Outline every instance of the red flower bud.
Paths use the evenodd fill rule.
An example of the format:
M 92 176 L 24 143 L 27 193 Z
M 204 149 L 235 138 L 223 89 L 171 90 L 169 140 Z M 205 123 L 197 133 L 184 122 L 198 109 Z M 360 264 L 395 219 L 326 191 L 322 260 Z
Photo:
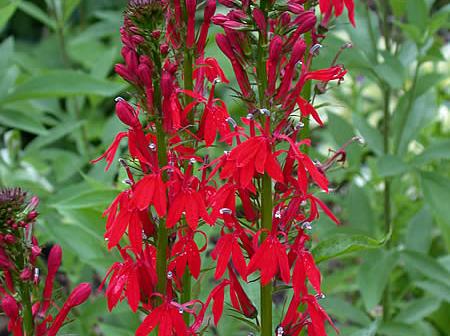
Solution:
M 3 241 L 7 244 L 11 244 L 15 243 L 16 239 L 12 234 L 6 234 L 3 239 Z
M 195 18 L 196 4 L 196 0 L 186 0 L 186 10 L 188 18 L 187 25 L 186 47 L 190 48 L 193 46 L 195 39 Z
M 131 128 L 135 128 L 139 126 L 140 125 L 139 120 L 137 116 L 137 113 L 131 105 L 122 98 L 118 97 L 117 99 L 116 97 L 116 113 L 119 119 L 125 124 L 131 127 Z
M 253 17 L 256 24 L 261 32 L 266 32 L 267 26 L 266 19 L 263 12 L 257 7 L 255 7 L 253 11 Z
M 23 281 L 27 281 L 31 279 L 32 275 L 32 270 L 29 268 L 25 268 L 20 274 L 20 279 Z

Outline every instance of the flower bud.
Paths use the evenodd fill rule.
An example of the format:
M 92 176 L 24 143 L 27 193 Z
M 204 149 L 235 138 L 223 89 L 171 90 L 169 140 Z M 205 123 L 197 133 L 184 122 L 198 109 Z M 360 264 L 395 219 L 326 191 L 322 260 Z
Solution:
M 140 123 L 138 117 L 137 118 L 137 113 L 131 105 L 122 98 L 121 99 L 120 97 L 116 99 L 116 113 L 119 119 L 125 124 L 133 128 L 138 127 Z
M 32 275 L 32 270 L 29 268 L 25 268 L 20 274 L 20 279 L 23 281 L 27 281 L 31 279 Z

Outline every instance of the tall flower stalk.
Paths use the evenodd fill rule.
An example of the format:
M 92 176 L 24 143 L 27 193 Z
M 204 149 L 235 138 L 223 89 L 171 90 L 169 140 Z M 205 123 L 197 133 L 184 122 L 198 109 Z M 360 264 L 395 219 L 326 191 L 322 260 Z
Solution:
M 41 249 L 36 238 L 33 234 L 33 229 L 36 224 L 38 199 L 34 197 L 30 197 L 21 188 L 0 189 L 0 271 L 0 307 L 9 320 L 7 329 L 15 336 L 55 336 L 62 326 L 71 310 L 88 299 L 92 289 L 89 284 L 85 283 L 78 285 L 69 296 L 64 304 L 55 316 L 52 308 L 56 303 L 52 295 L 55 281 L 56 274 L 61 264 L 62 258 L 62 251 L 59 245 L 53 245 L 48 256 L 46 279 L 43 288 L 39 288 L 41 278 L 39 269 L 37 265 L 38 258 L 41 253 Z
M 346 71 L 340 64 L 317 70 L 310 67 L 324 37 L 317 33 L 318 20 L 313 9 L 305 9 L 303 1 L 280 2 L 265 0 L 260 2 L 219 0 L 229 11 L 225 14 L 215 14 L 216 0 L 208 0 L 202 6 L 194 0 L 155 1 L 130 1 L 121 31 L 124 63 L 116 65 L 116 71 L 136 89 L 129 102 L 120 97 L 116 101 L 116 114 L 128 129 L 119 133 L 111 146 L 97 161 L 103 158 L 111 165 L 122 139 L 128 138 L 128 153 L 119 160 L 128 177 L 125 182 L 129 187 L 122 191 L 105 212 L 107 218 L 105 238 L 110 249 L 117 248 L 123 260 L 112 265 L 105 280 L 109 280 L 106 293 L 110 310 L 125 298 L 133 311 L 141 310 L 147 314 L 135 335 L 147 335 L 158 327 L 159 335 L 191 335 L 200 333 L 211 305 L 214 324 L 218 323 L 223 313 L 225 289 L 228 289 L 231 305 L 246 318 L 255 320 L 261 335 L 299 335 L 303 329 L 310 335 L 325 335 L 325 321 L 332 321 L 318 303 L 322 297 L 320 273 L 308 248 L 311 240 L 308 234 L 321 209 L 337 224 L 337 219 L 316 193 L 329 190 L 325 171 L 342 156 L 336 155 L 324 163 L 311 160 L 304 148 L 312 145 L 302 121 L 312 117 L 322 127 L 320 116 L 302 90 L 312 82 L 342 81 Z M 238 86 L 234 95 L 243 102 L 245 117 L 237 121 L 229 115 L 225 103 L 214 95 L 218 86 L 230 82 L 216 60 L 204 54 L 211 24 L 221 26 L 224 32 L 214 36 L 218 47 L 230 61 Z M 214 275 L 216 285 L 203 302 L 191 297 L 191 281 L 198 279 L 202 270 L 201 255 L 210 245 L 215 245 L 209 255 L 216 264 Z M 272 319 L 272 290 L 281 286 L 291 288 L 294 294 L 281 323 L 274 327 Z M 352 1 L 320 1 L 325 14 L 322 24 L 327 25 L 333 9 L 340 15 L 345 2 L 352 20 Z M 243 284 L 259 278 L 261 289 L 259 313 Z M 208 149 L 212 145 L 229 147 L 221 156 L 212 158 Z M 221 236 L 215 243 L 206 234 L 204 226 L 214 226 Z M 305 41 L 305 34 L 310 35 L 310 44 Z

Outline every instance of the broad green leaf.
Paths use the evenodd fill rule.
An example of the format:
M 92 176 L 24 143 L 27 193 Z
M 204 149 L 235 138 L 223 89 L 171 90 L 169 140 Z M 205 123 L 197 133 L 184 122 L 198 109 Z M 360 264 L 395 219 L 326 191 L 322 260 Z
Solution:
M 370 318 L 362 311 L 354 305 L 350 303 L 346 300 L 336 297 L 327 296 L 325 300 L 321 304 L 325 309 L 328 313 L 335 317 L 342 323 L 349 322 L 356 323 L 362 326 L 368 326 L 371 322 Z
M 367 254 L 363 261 L 358 273 L 357 280 L 364 304 L 367 311 L 372 310 L 381 300 L 384 289 L 389 280 L 390 275 L 397 263 L 398 259 L 398 255 L 395 251 L 385 252 L 382 250 L 378 250 Z
M 62 97 L 82 95 L 87 95 L 110 96 L 115 94 L 125 87 L 121 84 L 96 78 L 81 72 L 70 70 L 58 70 L 35 76 L 24 83 L 19 85 L 11 94 L 3 99 L 7 102 L 24 99 L 55 97 Z
M 35 4 L 29 1 L 20 1 L 19 5 L 18 3 L 18 8 L 30 16 L 37 20 L 41 22 L 53 30 L 55 30 L 57 25 L 56 24 L 55 20 L 53 19 L 39 7 Z
M 431 294 L 438 299 L 442 299 L 450 303 L 450 282 L 449 284 L 445 284 L 443 283 L 430 280 L 426 280 L 422 281 L 419 281 L 414 283 L 416 286 L 427 292 Z
M 412 165 L 419 166 L 424 165 L 431 162 L 435 160 L 440 160 L 445 159 L 450 160 L 450 140 L 441 140 L 434 143 L 424 149 L 422 153 L 413 158 L 410 162 Z
M 428 19 L 428 8 L 427 4 L 425 0 L 408 0 L 408 5 L 406 8 L 406 10 L 408 21 L 411 24 L 418 27 L 422 32 L 426 30 Z
M 365 188 L 359 187 L 354 183 L 352 183 L 349 190 L 346 206 L 347 206 L 349 213 L 349 221 L 352 226 L 353 227 L 364 232 L 368 234 L 372 234 L 375 232 L 376 226 L 373 210 L 371 206 L 370 201 Z
M 0 31 L 2 31 L 4 27 L 15 12 L 17 8 L 17 2 L 19 1 L 6 1 L 4 0 L 0 2 Z
M 54 207 L 60 209 L 70 209 L 89 208 L 106 207 L 117 195 L 117 190 L 88 190 L 86 191 L 67 199 L 65 199 L 60 202 L 53 204 Z
M 448 284 L 450 277 L 450 272 L 446 269 L 434 259 L 427 255 L 418 252 L 405 250 L 401 254 L 403 261 L 410 267 L 415 269 L 427 278 L 440 282 L 444 284 Z
M 400 21 L 394 20 L 394 24 L 398 26 L 408 37 L 418 45 L 421 45 L 423 42 L 423 31 L 420 30 L 420 28 L 413 24 L 404 23 Z
M 407 249 L 416 251 L 418 252 L 427 253 L 431 244 L 433 227 L 433 218 L 429 211 L 426 207 L 423 207 L 418 213 L 413 216 L 408 225 L 406 237 L 406 245 Z
M 377 332 L 380 322 L 379 320 L 376 320 L 372 322 L 371 325 L 366 328 L 359 330 L 350 334 L 350 336 L 375 336 Z
M 407 323 L 411 324 L 419 321 L 424 318 L 428 316 L 440 307 L 441 301 L 433 297 L 424 297 L 419 299 L 408 302 L 405 307 L 402 307 L 399 314 L 395 318 L 396 321 Z
M 433 72 L 431 73 L 427 73 L 419 76 L 417 82 L 415 92 L 416 96 L 418 97 L 422 95 L 428 91 L 430 89 L 434 87 L 447 78 L 446 77 L 445 75 L 440 73 Z
M 398 175 L 403 174 L 409 170 L 408 165 L 401 160 L 398 156 L 392 155 L 386 155 L 379 158 L 377 162 L 377 166 L 380 177 L 389 177 Z
M 450 195 L 450 181 L 448 178 L 439 175 L 435 173 L 431 173 L 423 172 L 421 175 L 421 182 L 425 198 L 425 202 L 429 205 L 434 214 L 449 225 L 450 225 L 450 209 L 449 205 Z
M 417 329 L 408 324 L 394 321 L 389 321 L 384 323 L 380 326 L 378 331 L 381 335 L 388 336 L 404 336 L 411 335 L 419 336 L 417 333 Z
M 386 83 L 392 88 L 396 89 L 400 89 L 403 85 L 406 75 L 406 71 L 401 62 L 394 56 L 390 54 L 385 52 L 383 54 L 384 62 L 376 66 L 375 66 L 374 70 L 378 77 Z
M 315 246 L 312 251 L 316 262 L 318 263 L 340 256 L 348 254 L 353 252 L 371 249 L 375 249 L 381 247 L 385 243 L 387 239 L 377 240 L 364 235 L 350 235 L 338 234 L 330 238 L 322 241 Z
M 412 104 L 407 100 L 411 99 L 411 91 L 400 99 L 394 115 L 395 121 L 395 133 L 396 154 L 400 156 L 404 155 L 407 151 L 409 143 L 413 140 L 417 138 L 421 130 L 433 120 L 436 106 L 435 95 L 432 89 L 428 91 L 428 92 L 414 100 Z
M 0 44 L 0 73 L 3 73 L 8 66 L 9 68 L 10 62 L 14 54 L 14 38 L 10 37 L 6 39 Z
M 21 111 L 17 111 L 9 109 L 0 109 L 0 124 L 13 128 L 15 128 L 39 135 L 46 134 L 47 132 L 45 128 L 39 119 L 35 118 L 35 116 Z
M 48 130 L 45 134 L 41 135 L 36 138 L 27 146 L 26 151 L 28 152 L 32 152 L 52 143 L 69 134 L 82 125 L 82 122 L 66 122 L 68 123 L 63 123 L 53 128 Z
M 353 112 L 352 117 L 353 123 L 358 131 L 359 131 L 370 149 L 374 151 L 378 155 L 383 155 L 383 139 L 381 133 L 376 129 L 370 125 L 366 119 L 359 115 Z
M 401 18 L 405 15 L 406 8 L 407 6 L 407 0 L 389 0 L 393 13 L 396 17 Z

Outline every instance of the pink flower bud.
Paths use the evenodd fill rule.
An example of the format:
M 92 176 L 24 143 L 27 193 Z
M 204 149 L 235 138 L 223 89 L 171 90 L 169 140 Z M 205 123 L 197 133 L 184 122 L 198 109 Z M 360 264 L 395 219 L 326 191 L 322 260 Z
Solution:
M 12 234 L 6 234 L 3 239 L 6 244 L 11 244 L 15 243 L 16 239 Z
M 116 99 L 116 113 L 118 117 L 123 123 L 132 128 L 138 127 L 140 125 L 139 120 L 137 116 L 137 113 L 131 105 L 122 98 L 121 99 L 120 97 Z
M 169 48 L 168 44 L 166 43 L 164 43 L 160 45 L 160 51 L 161 55 L 166 56 L 168 54 Z
M 9 318 L 13 320 L 17 319 L 19 315 L 19 306 L 15 299 L 11 296 L 7 294 L 2 298 L 1 305 L 2 309 Z
M 25 268 L 20 274 L 20 279 L 23 281 L 27 281 L 31 279 L 32 275 L 32 270 L 29 268 Z
M 195 39 L 195 19 L 196 5 L 196 0 L 186 0 L 186 10 L 188 18 L 187 25 L 186 47 L 190 48 L 193 46 Z
M 257 7 L 255 7 L 253 11 L 253 17 L 256 24 L 261 32 L 266 32 L 267 26 L 266 19 L 263 12 Z
M 161 31 L 159 30 L 155 30 L 151 32 L 151 34 L 152 38 L 157 39 L 159 39 L 161 35 Z
M 33 221 L 38 215 L 39 214 L 35 211 L 31 211 L 27 216 L 27 220 L 29 221 Z

